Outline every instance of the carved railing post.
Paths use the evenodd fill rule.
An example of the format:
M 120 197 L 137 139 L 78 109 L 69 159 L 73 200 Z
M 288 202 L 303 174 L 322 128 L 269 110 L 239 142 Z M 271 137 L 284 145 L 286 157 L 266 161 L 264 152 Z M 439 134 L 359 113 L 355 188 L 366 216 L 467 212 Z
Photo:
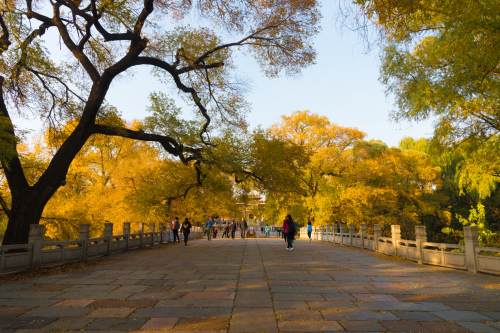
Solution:
M 344 237 L 345 239 L 344 235 L 347 234 L 347 228 L 345 223 L 342 223 L 338 226 L 340 227 L 341 239 L 341 244 L 344 244 Z
M 401 240 L 401 234 L 400 225 L 391 225 L 391 235 L 393 247 L 394 255 L 397 256 L 398 254 L 399 241 Z
M 464 243 L 465 259 L 467 270 L 474 273 L 477 273 L 478 269 L 476 252 L 476 248 L 479 246 L 478 233 L 478 228 L 475 226 L 468 226 L 463 228 L 464 232 Z
M 170 227 L 168 231 L 169 242 L 173 242 L 174 238 L 172 229 Z
M 129 248 L 129 243 L 131 230 L 131 226 L 130 222 L 126 222 L 124 223 L 123 224 L 123 235 L 125 242 L 125 250 L 127 251 Z
M 82 261 L 86 261 L 88 257 L 88 245 L 89 238 L 90 224 L 80 224 L 79 227 L 79 239 L 81 242 L 81 259 Z
M 40 224 L 30 224 L 28 243 L 31 247 L 31 267 L 36 268 L 40 266 L 42 262 L 41 253 L 41 249 L 42 249 L 45 230 L 45 226 Z
M 378 224 L 374 224 L 373 227 L 373 250 L 376 252 L 378 252 L 379 244 L 379 239 L 381 236 L 381 226 Z
M 153 247 L 155 242 L 155 238 L 156 224 L 154 223 L 150 223 L 151 240 L 151 244 L 150 242 L 151 247 Z
M 423 243 L 428 241 L 427 240 L 426 227 L 421 225 L 417 226 L 415 226 L 416 244 L 417 257 L 417 261 L 419 264 L 423 264 L 424 258 L 423 247 Z
M 365 238 L 367 234 L 367 225 L 365 224 L 361 224 L 360 227 L 360 232 L 361 244 L 361 248 L 365 249 Z
M 165 223 L 161 223 L 159 224 L 160 234 L 160 243 L 162 244 L 166 242 L 165 240 L 166 232 L 166 227 Z
M 353 246 L 354 242 L 353 238 L 354 238 L 355 227 L 354 224 L 349 224 L 348 228 L 349 232 L 349 242 L 350 246 Z
M 337 230 L 337 223 L 334 223 L 333 226 L 333 243 L 336 243 L 337 241 L 337 234 L 336 236 Z
M 106 245 L 106 255 L 109 255 L 111 252 L 111 244 L 113 233 L 113 223 L 105 223 L 104 226 L 104 238 Z
M 140 222 L 142 223 L 139 223 L 139 232 L 140 248 L 142 248 L 144 244 L 144 223 Z

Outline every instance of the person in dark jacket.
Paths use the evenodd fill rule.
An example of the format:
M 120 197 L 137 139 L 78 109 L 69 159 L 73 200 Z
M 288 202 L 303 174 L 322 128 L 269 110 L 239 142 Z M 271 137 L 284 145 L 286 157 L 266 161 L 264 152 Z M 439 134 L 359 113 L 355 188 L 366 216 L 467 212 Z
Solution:
M 227 223 L 224 227 L 224 232 L 222 236 L 223 239 L 225 237 L 230 238 L 230 226 L 228 222 Z
M 233 220 L 231 224 L 231 238 L 234 239 L 235 239 L 235 234 L 237 229 L 237 225 L 235 221 Z
M 186 217 L 181 227 L 181 232 L 183 233 L 184 239 L 184 243 L 186 247 L 187 245 L 190 232 L 192 226 L 188 218 Z
M 290 214 L 288 214 L 285 219 L 283 225 L 283 233 L 286 240 L 287 245 L 286 249 L 289 251 L 293 251 L 294 250 L 293 245 L 293 241 L 295 237 L 296 229 L 295 223 L 294 222 Z

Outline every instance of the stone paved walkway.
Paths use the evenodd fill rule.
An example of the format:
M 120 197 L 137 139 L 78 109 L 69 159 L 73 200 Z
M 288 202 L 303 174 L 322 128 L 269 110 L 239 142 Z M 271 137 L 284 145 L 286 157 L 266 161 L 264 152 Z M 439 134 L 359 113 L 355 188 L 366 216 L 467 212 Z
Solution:
M 196 241 L 185 247 L 179 244 L 116 255 L 81 269 L 8 282 L 0 280 L 0 332 L 70 332 L 74 331 L 125 332 L 328 332 L 342 331 L 359 332 L 500 332 L 500 278 L 486 275 L 480 275 L 400 261 L 366 251 L 323 243 L 299 241 L 294 252 L 286 252 L 282 240 L 232 240 Z

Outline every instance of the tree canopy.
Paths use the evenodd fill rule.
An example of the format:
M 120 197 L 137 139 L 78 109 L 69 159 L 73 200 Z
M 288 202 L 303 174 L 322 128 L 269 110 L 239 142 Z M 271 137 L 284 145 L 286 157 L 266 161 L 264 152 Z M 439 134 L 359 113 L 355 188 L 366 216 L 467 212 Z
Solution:
M 0 6 L 0 51 L 3 56 L 0 60 L 1 164 L 9 186 L 11 200 L 1 199 L 2 207 L 10 218 L 3 243 L 27 242 L 29 224 L 38 223 L 46 203 L 60 187 L 66 183 L 66 176 L 73 160 L 92 135 L 116 136 L 143 141 L 156 142 L 168 153 L 186 164 L 200 162 L 202 149 L 211 145 L 211 133 L 219 127 L 244 127 L 245 104 L 235 79 L 234 53 L 243 48 L 249 51 L 269 76 L 296 72 L 314 61 L 315 53 L 310 41 L 317 31 L 319 14 L 315 0 L 301 1 L 209 0 L 187 1 L 138 0 L 122 1 L 64 1 L 36 2 L 29 1 L 4 1 Z M 106 102 L 106 96 L 113 81 L 136 66 L 149 66 L 171 91 L 179 94 L 194 108 L 197 125 L 197 138 L 191 135 L 187 142 L 183 141 L 188 133 L 174 127 L 183 123 L 169 123 L 176 114 L 171 105 L 165 104 L 163 109 L 153 102 L 153 116 L 147 123 L 150 130 L 130 128 L 109 120 L 112 109 Z M 71 121 L 75 126 L 62 136 L 45 170 L 36 178 L 27 180 L 16 144 L 18 140 L 10 112 L 29 109 L 33 114 L 46 120 L 53 132 L 61 131 L 61 126 Z M 184 24 L 182 18 L 188 14 L 208 24 L 192 26 Z M 55 52 L 48 47 L 51 38 L 60 40 L 65 49 Z M 165 99 L 160 94 L 155 99 Z

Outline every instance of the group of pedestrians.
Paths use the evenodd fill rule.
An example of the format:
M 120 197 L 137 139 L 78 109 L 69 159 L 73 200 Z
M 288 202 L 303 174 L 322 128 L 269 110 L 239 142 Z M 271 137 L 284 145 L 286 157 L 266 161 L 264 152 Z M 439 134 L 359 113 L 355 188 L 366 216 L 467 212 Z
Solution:
M 175 218 L 171 223 L 171 228 L 173 235 L 174 239 L 174 243 L 180 243 L 179 232 L 179 231 L 183 234 L 183 238 L 185 246 L 187 246 L 188 242 L 189 236 L 192 226 L 187 216 L 181 226 L 180 222 L 179 224 L 179 219 L 180 218 L 176 217 Z
M 222 238 L 230 238 L 235 239 L 237 228 L 238 230 L 238 226 L 240 230 L 240 238 L 245 239 L 248 228 L 248 224 L 245 219 L 238 223 L 235 221 L 219 221 L 214 217 L 210 217 L 206 222 L 204 226 L 205 228 L 205 232 L 207 236 L 207 241 L 217 237 L 220 227 L 223 228 Z
M 291 215 L 289 213 L 285 218 L 282 227 L 282 235 L 285 241 L 287 251 L 294 251 L 293 243 L 297 232 L 297 227 Z M 183 223 L 181 225 L 178 217 L 176 217 L 171 223 L 171 229 L 173 233 L 174 243 L 180 243 L 180 239 L 179 232 L 183 234 L 184 245 L 187 246 L 192 225 L 187 217 L 185 218 Z M 240 232 L 240 238 L 245 239 L 248 228 L 248 224 L 246 220 L 243 219 L 239 224 L 236 221 L 224 222 L 222 238 L 235 238 L 236 232 L 239 226 Z M 204 226 L 208 241 L 217 237 L 218 229 L 218 224 L 222 223 L 213 217 L 210 217 L 206 222 Z M 307 233 L 310 241 L 311 240 L 312 226 L 312 222 L 308 220 Z M 265 233 L 268 235 L 269 231 Z

